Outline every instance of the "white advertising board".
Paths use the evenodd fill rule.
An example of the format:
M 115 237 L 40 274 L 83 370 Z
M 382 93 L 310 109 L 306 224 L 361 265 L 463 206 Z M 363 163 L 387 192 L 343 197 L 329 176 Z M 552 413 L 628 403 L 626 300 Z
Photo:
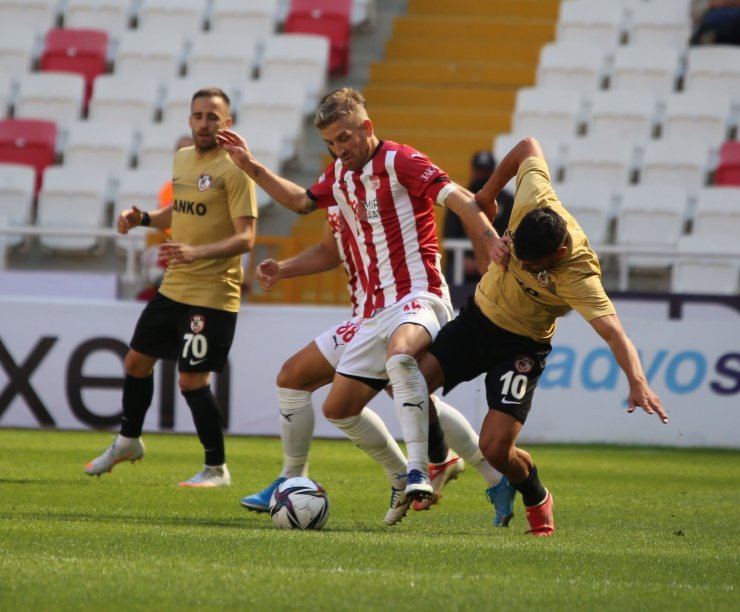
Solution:
M 626 414 L 627 382 L 605 344 L 577 314 L 561 319 L 546 370 L 535 393 L 533 409 L 521 435 L 524 442 L 594 442 L 740 448 L 740 326 L 737 319 L 674 321 L 652 318 L 624 317 L 623 322 L 641 354 L 648 378 L 669 412 L 670 422 L 664 426 L 655 415 Z M 143 304 L 136 302 L 45 300 L 25 298 L 0 298 L 0 428 L 118 429 L 120 410 L 123 356 Z M 227 414 L 229 434 L 280 435 L 274 381 L 283 361 L 325 329 L 346 318 L 346 308 L 245 305 L 241 312 L 227 371 L 212 380 L 212 386 Z M 145 431 L 194 432 L 190 413 L 177 388 L 176 373 L 172 364 L 156 368 L 155 395 L 145 423 Z M 453 390 L 445 399 L 463 412 L 477 429 L 487 408 L 482 376 Z M 401 435 L 390 399 L 381 394 L 372 404 L 396 437 Z M 316 436 L 341 438 L 342 434 L 319 415 L 326 389 L 314 394 L 317 417 Z

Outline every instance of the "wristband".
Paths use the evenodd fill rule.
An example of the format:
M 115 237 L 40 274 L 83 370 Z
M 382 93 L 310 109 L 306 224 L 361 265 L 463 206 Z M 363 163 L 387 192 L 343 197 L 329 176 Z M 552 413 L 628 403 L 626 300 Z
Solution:
M 142 212 L 142 218 L 141 216 L 140 226 L 148 227 L 151 223 L 151 219 L 149 213 L 147 212 Z

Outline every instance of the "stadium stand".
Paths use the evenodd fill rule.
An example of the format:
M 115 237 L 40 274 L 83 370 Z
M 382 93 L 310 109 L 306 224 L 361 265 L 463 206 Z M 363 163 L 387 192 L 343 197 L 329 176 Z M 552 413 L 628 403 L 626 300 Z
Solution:
M 458 182 L 467 183 L 471 152 L 491 148 L 499 160 L 523 136 L 535 135 L 542 144 L 559 192 L 596 245 L 630 250 L 622 226 L 629 221 L 630 195 L 640 187 L 658 194 L 667 186 L 686 190 L 686 205 L 678 237 L 669 244 L 648 235 L 633 248 L 675 248 L 672 274 L 641 286 L 634 267 L 629 287 L 692 289 L 688 263 L 713 250 L 703 233 L 701 194 L 719 184 L 740 184 L 737 135 L 740 110 L 740 49 L 729 45 L 688 46 L 688 0 L 468 0 L 463 4 L 440 0 L 409 0 L 377 6 L 373 0 L 355 0 L 342 4 L 342 20 L 350 9 L 346 49 L 339 51 L 328 37 L 289 35 L 291 14 L 325 15 L 339 4 L 322 0 L 3 0 L 0 4 L 0 104 L 3 118 L 47 119 L 57 128 L 41 164 L 37 176 L 40 187 L 43 167 L 55 164 L 55 150 L 62 165 L 51 169 L 81 178 L 92 171 L 111 180 L 103 187 L 103 227 L 110 228 L 113 213 L 139 198 L 153 198 L 170 170 L 172 141 L 183 131 L 193 90 L 218 80 L 231 96 L 236 125 L 267 165 L 314 178 L 322 163 L 303 169 L 324 151 L 309 121 L 319 96 L 330 87 L 360 83 L 380 137 L 409 143 L 428 154 Z M 46 66 L 43 45 L 51 36 L 76 29 L 98 29 L 109 37 L 102 70 L 98 51 L 95 76 L 90 74 L 78 108 L 75 96 L 60 100 L 61 87 L 45 83 L 39 95 L 31 84 Z M 325 222 L 321 214 L 299 218 L 289 237 L 260 235 L 264 248 L 285 255 L 314 242 Z M 289 300 L 344 302 L 344 278 L 338 273 L 322 284 L 295 282 L 296 289 L 247 299 L 273 301 L 280 295 Z M 392 18 L 383 13 L 382 26 L 388 29 L 381 58 L 357 69 L 356 41 L 373 39 L 378 13 L 396 4 Z M 0 144 L 0 159 L 18 161 L 34 147 L 25 141 Z M 54 222 L 46 204 L 43 216 L 39 199 L 37 215 L 16 217 L 40 225 Z M 712 286 L 732 292 L 732 283 L 718 280 Z M 716 277 L 732 278 L 731 265 Z M 261 206 L 270 205 L 265 193 L 258 194 Z M 102 240 L 81 250 L 103 248 Z M 702 260 L 717 265 L 715 255 Z M 55 179 L 57 193 L 65 182 Z M 115 239 L 118 253 L 126 247 Z

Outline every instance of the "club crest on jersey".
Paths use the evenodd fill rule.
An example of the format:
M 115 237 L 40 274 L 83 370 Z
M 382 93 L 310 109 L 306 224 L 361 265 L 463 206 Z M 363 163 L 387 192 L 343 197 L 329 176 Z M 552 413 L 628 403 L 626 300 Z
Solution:
M 197 184 L 199 191 L 204 191 L 208 189 L 211 185 L 213 179 L 210 175 L 204 174 L 199 177 Z
M 369 181 L 373 189 L 377 191 L 380 187 L 381 183 L 381 178 L 377 175 L 372 175 L 369 177 Z
M 205 316 L 201 314 L 191 316 L 190 327 L 192 332 L 196 334 L 200 333 L 204 330 L 205 326 Z
M 519 373 L 526 374 L 532 371 L 534 367 L 534 361 L 530 356 L 520 354 L 516 356 L 515 361 L 515 368 Z

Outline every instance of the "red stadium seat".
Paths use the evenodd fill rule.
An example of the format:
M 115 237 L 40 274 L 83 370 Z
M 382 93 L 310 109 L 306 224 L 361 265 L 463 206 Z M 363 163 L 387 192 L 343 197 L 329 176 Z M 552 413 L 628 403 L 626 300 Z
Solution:
M 740 186 L 740 141 L 729 141 L 724 143 L 720 149 L 718 166 L 715 175 L 715 184 L 720 185 L 731 185 Z
M 351 0 L 291 0 L 290 8 L 285 21 L 284 32 L 322 35 L 328 38 L 330 43 L 329 71 L 333 74 L 345 75 L 348 71 L 349 64 L 350 24 Z
M 0 121 L 0 162 L 30 165 L 36 170 L 36 194 L 41 186 L 43 173 L 46 167 L 53 164 L 55 160 L 55 148 L 57 128 L 54 122 L 44 120 L 22 119 L 6 119 Z
M 54 28 L 47 32 L 40 60 L 40 70 L 45 71 L 58 71 L 78 73 L 84 76 L 86 81 L 84 104 L 86 110 L 91 95 L 95 78 L 106 71 L 106 61 L 108 42 L 108 35 L 105 31 L 90 29 L 76 29 Z

